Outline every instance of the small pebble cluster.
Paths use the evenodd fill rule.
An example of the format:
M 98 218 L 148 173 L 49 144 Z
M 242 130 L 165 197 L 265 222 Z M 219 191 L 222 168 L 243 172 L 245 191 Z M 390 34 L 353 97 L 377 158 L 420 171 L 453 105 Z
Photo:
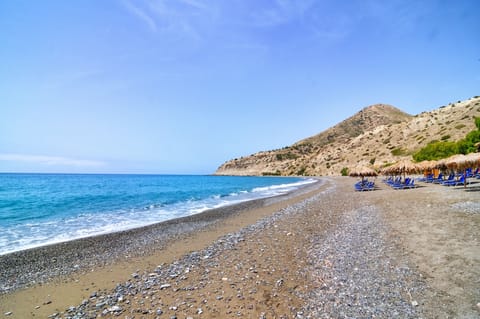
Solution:
M 462 202 L 458 202 L 451 205 L 451 207 L 459 211 L 472 214 L 480 214 L 480 201 L 476 202 L 470 201 L 466 201 Z
M 421 277 L 417 276 L 408 265 L 391 257 L 396 255 L 396 248 L 393 243 L 386 240 L 387 230 L 382 224 L 374 206 L 366 206 L 346 213 L 343 219 L 334 232 L 323 236 L 314 236 L 308 249 L 310 264 L 307 271 L 318 284 L 317 288 L 309 292 L 307 298 L 307 304 L 304 310 L 304 318 L 419 318 L 416 308 L 420 303 L 413 297 L 421 295 L 425 285 Z

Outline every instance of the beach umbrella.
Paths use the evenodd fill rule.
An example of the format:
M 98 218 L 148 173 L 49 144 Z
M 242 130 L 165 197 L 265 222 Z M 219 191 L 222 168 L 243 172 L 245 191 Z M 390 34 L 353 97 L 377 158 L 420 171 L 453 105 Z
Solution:
M 446 170 L 447 167 L 446 164 L 447 159 L 439 159 L 438 161 L 437 159 L 437 163 L 435 167 L 435 168 L 439 169 L 443 171 Z
M 469 167 L 480 166 L 480 153 L 470 153 L 466 155 L 465 156 L 465 161 L 466 163 Z
M 395 174 L 395 170 L 396 170 L 394 166 L 392 169 L 392 166 L 387 166 L 389 167 L 383 167 L 385 168 L 381 169 L 381 173 L 384 175 L 391 175 Z
M 439 161 L 431 160 L 426 160 L 419 163 L 417 163 L 419 170 L 431 170 L 437 168 L 438 162 Z
M 480 163 L 480 153 L 471 153 L 467 155 L 459 154 L 454 155 L 446 159 L 446 163 L 445 161 L 446 166 L 452 169 L 463 170 L 464 180 L 464 187 L 466 187 L 466 180 L 467 178 L 466 173 L 466 169 L 471 167 L 479 163 Z
M 425 175 L 426 174 L 430 174 L 434 172 L 434 169 L 436 169 L 438 164 L 438 162 L 434 160 L 425 160 L 416 164 L 420 172 Z
M 445 164 L 448 168 L 455 169 L 459 169 L 464 168 L 467 162 L 466 160 L 466 156 L 462 154 L 456 154 L 449 157 L 445 160 Z
M 353 177 L 362 177 L 362 182 L 364 179 L 364 177 L 375 176 L 377 176 L 377 172 L 371 168 L 363 165 L 358 165 L 353 168 L 350 171 L 349 175 Z
M 382 169 L 381 172 L 384 175 L 396 175 L 400 171 L 398 167 L 396 166 L 396 162 L 395 164 L 388 166 Z
M 384 170 L 390 174 L 399 174 L 397 175 L 403 174 L 405 178 L 405 173 L 416 173 L 420 171 L 421 167 L 417 164 L 413 162 L 409 159 L 403 159 L 388 167 Z
M 377 174 L 375 170 L 369 167 L 361 165 L 358 165 L 351 169 L 349 175 L 353 177 L 360 177 L 373 176 L 377 176 Z

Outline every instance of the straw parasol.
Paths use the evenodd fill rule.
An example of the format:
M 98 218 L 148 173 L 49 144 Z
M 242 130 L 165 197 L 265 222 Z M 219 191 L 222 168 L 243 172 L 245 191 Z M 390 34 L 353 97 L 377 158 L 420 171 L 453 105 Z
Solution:
M 480 153 L 470 153 L 465 156 L 465 161 L 467 165 L 471 167 L 472 166 L 480 166 Z
M 436 165 L 435 168 L 442 170 L 446 170 L 447 166 L 446 163 L 447 159 L 443 158 L 445 159 L 440 159 L 438 160 Z
M 382 173 L 387 175 L 394 174 L 399 174 L 397 175 L 403 174 L 405 178 L 405 173 L 414 173 L 419 172 L 422 168 L 417 164 L 408 159 L 403 159 L 386 168 L 382 171 Z
M 445 160 L 445 164 L 448 168 L 453 169 L 460 169 L 465 168 L 465 167 L 467 164 L 466 156 L 462 154 L 456 154 L 449 157 Z
M 431 170 L 437 168 L 438 162 L 439 161 L 431 160 L 426 160 L 419 163 L 417 163 L 417 168 L 418 166 L 419 170 Z
M 362 176 L 360 177 L 373 176 L 377 176 L 377 175 L 376 171 L 369 167 L 361 165 L 358 165 L 352 169 L 349 175 L 353 177 L 357 177 Z
M 457 154 L 447 158 L 445 162 L 446 166 L 452 169 L 463 170 L 464 178 L 464 187 L 466 187 L 466 180 L 467 178 L 466 173 L 466 169 L 478 164 L 480 164 L 480 153 L 471 153 L 467 155 L 459 154 Z
M 364 178 L 364 177 L 373 176 L 377 176 L 377 175 L 376 171 L 369 167 L 362 165 L 357 165 L 351 170 L 349 175 L 353 177 L 362 177 L 362 182 Z

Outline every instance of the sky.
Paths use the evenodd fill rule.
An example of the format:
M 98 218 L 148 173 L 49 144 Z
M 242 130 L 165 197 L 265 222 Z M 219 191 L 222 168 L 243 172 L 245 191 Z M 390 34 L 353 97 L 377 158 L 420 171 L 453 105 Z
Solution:
M 360 0 L 356 1 L 272 0 L 129 0 L 38 1 L 0 0 L 0 172 L 119 173 L 210 174 L 225 161 L 265 150 L 277 149 L 321 132 L 371 104 L 384 103 L 393 105 L 410 114 L 416 114 L 480 94 L 480 1 Z

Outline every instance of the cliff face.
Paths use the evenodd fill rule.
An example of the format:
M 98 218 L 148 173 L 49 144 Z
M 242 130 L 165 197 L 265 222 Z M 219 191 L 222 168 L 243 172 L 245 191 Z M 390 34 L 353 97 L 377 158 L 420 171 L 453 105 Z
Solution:
M 264 151 L 241 158 L 228 161 L 219 167 L 215 174 L 220 175 L 340 175 L 342 168 L 355 166 L 359 163 L 371 163 L 379 167 L 410 155 L 434 140 L 444 140 L 455 141 L 461 139 L 469 132 L 475 129 L 473 116 L 480 117 L 480 96 L 468 100 L 455 102 L 432 111 L 412 116 L 390 105 L 378 104 L 366 107 L 351 117 L 316 135 L 302 140 L 288 147 L 281 149 L 269 151 Z

